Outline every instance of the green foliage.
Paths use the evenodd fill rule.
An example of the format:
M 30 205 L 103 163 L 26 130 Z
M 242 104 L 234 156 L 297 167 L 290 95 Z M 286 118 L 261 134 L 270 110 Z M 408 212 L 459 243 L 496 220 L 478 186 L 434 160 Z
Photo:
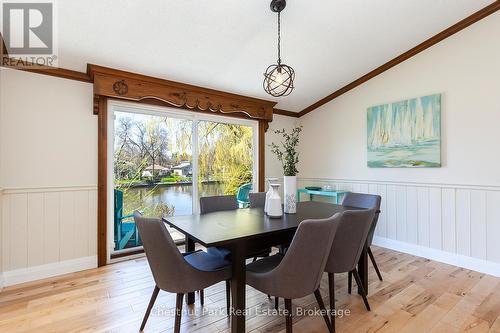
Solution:
M 275 134 L 282 134 L 284 141 L 281 141 L 280 146 L 273 142 L 270 146 L 271 152 L 275 154 L 282 165 L 284 173 L 284 176 L 294 176 L 298 174 L 298 171 L 296 167 L 299 160 L 299 154 L 297 149 L 299 142 L 299 135 L 302 130 L 302 126 L 294 128 L 290 134 L 287 133 L 285 129 L 277 130 L 274 131 Z
M 191 177 L 173 176 L 169 177 L 161 178 L 161 182 L 164 183 L 169 183 L 184 182 L 191 181 L 192 179 Z
M 240 186 L 247 183 L 252 182 L 253 158 L 253 132 L 252 127 L 229 124 L 207 122 L 203 122 L 199 124 L 200 132 L 199 178 L 199 181 L 209 180 L 221 182 L 223 189 L 223 193 L 227 195 L 232 194 L 236 194 Z

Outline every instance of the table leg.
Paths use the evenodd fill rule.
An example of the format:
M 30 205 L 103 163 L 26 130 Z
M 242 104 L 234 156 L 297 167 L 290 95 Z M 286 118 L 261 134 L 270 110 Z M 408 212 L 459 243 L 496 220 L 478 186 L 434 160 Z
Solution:
M 358 272 L 362 283 L 367 294 L 368 296 L 368 260 L 367 245 L 365 244 L 359 260 L 358 263 Z M 358 294 L 361 294 L 360 288 L 358 288 Z
M 191 252 L 195 251 L 195 242 L 190 238 L 186 236 L 185 241 L 185 251 L 187 252 Z M 195 302 L 195 293 L 193 292 L 189 293 L 188 293 L 186 298 L 186 302 L 188 305 L 196 303 Z
M 301 192 L 299 191 L 297 191 L 297 202 L 300 202 L 300 198 Z
M 231 333 L 238 333 L 245 332 L 245 314 L 246 302 L 245 298 L 246 278 L 245 261 L 246 253 L 241 243 L 240 245 L 231 249 L 232 265 L 231 292 L 232 299 L 231 324 Z

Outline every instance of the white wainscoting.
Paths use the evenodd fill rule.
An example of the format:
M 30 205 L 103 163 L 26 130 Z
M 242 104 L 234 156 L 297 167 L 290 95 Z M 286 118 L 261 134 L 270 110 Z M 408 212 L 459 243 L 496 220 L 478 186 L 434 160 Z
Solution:
M 378 194 L 383 197 L 380 217 L 376 231 L 376 242 L 382 246 L 479 271 L 500 277 L 500 187 L 490 186 L 480 186 L 391 182 L 303 178 L 299 178 L 299 186 L 321 186 L 327 184 L 335 184 L 337 189 L 359 192 Z
M 2 251 L 3 277 L 5 286 L 85 269 L 96 267 L 97 245 L 97 186 L 69 186 L 67 187 L 28 188 L 4 189 L 1 202 L 2 206 Z

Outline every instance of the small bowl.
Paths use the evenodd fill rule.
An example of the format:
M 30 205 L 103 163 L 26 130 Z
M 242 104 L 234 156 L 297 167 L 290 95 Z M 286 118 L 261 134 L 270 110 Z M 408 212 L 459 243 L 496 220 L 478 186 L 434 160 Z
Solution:
M 308 186 L 304 188 L 307 190 L 314 191 L 320 191 L 321 189 L 321 187 L 312 186 Z

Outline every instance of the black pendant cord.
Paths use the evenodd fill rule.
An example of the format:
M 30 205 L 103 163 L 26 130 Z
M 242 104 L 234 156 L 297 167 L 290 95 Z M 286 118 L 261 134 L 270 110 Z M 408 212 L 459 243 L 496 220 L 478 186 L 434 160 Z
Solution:
M 281 41 L 280 26 L 281 21 L 280 18 L 280 13 L 282 12 L 278 12 L 278 61 L 277 59 L 278 65 L 281 65 L 280 48 Z

